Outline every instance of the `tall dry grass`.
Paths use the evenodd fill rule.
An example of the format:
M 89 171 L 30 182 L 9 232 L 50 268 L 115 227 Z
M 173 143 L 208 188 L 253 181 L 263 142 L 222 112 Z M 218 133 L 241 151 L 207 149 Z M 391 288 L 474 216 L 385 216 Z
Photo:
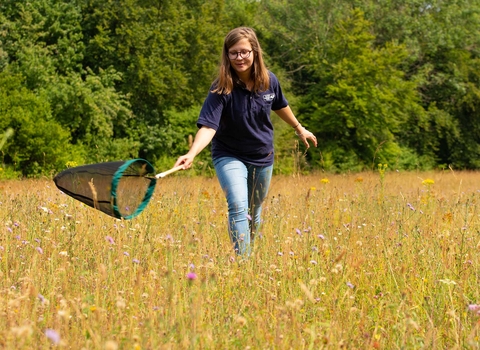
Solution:
M 264 223 L 251 259 L 244 261 L 233 255 L 226 229 L 226 202 L 215 179 L 174 176 L 159 181 L 154 197 L 145 212 L 131 221 L 115 220 L 60 193 L 51 181 L 8 181 L 0 183 L 0 347 L 8 349 L 49 349 L 53 347 L 79 349 L 334 349 L 342 347 L 349 349 L 479 348 L 479 233 L 480 223 L 477 205 L 480 194 L 480 174 L 472 172 L 399 173 L 388 171 L 362 174 L 274 177 L 263 215 Z

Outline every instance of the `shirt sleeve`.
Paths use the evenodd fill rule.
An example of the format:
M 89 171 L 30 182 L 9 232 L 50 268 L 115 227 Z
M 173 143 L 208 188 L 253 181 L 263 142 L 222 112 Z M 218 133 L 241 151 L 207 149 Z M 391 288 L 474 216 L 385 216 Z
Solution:
M 270 89 L 274 91 L 275 96 L 274 100 L 272 104 L 272 110 L 274 111 L 279 110 L 288 106 L 288 102 L 285 96 L 284 95 L 279 82 L 276 76 L 271 72 L 270 73 Z
M 204 126 L 211 128 L 217 131 L 219 127 L 222 114 L 226 102 L 225 99 L 225 95 L 221 94 L 214 93 L 210 91 L 209 92 L 204 102 L 197 121 L 197 127 L 200 128 Z

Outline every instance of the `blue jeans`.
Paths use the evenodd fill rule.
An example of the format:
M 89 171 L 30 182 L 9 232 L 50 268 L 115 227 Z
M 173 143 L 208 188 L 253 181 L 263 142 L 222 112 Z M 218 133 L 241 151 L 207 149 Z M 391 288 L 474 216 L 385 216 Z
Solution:
M 235 252 L 240 255 L 249 256 L 255 235 L 260 226 L 261 220 L 262 203 L 266 197 L 272 176 L 273 165 L 269 166 L 256 166 L 245 163 L 233 157 L 221 157 L 213 160 L 214 165 L 218 179 L 227 199 L 228 209 L 228 229 L 230 238 L 234 246 Z

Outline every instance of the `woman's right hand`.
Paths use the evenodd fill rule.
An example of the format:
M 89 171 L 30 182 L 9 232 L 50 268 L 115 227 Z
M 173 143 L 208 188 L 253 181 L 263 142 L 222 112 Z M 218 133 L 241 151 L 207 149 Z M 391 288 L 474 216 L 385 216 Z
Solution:
M 190 168 L 192 166 L 195 155 L 193 155 L 189 153 L 179 157 L 176 162 L 174 166 L 175 167 L 182 165 L 183 165 L 183 169 L 186 170 Z
M 184 170 L 188 169 L 192 166 L 195 156 L 199 153 L 209 144 L 216 132 L 214 129 L 208 127 L 202 126 L 197 132 L 193 144 L 188 153 L 178 158 L 175 164 L 175 167 L 182 165 Z

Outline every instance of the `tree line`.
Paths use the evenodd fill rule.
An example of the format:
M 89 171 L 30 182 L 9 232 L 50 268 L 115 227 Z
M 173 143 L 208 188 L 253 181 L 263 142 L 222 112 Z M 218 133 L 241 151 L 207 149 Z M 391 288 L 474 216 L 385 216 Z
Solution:
M 458 169 L 479 169 L 480 160 L 480 3 L 464 0 L 443 1 L 399 0 L 116 0 L 3 0 L 0 6 L 0 137 L 10 130 L 1 147 L 0 177 L 49 175 L 64 168 L 66 164 L 82 164 L 140 157 L 147 159 L 159 168 L 170 167 L 177 157 L 189 149 L 189 136 L 196 132 L 196 118 L 217 70 L 224 36 L 232 28 L 245 25 L 255 29 L 264 50 L 268 67 L 279 77 L 292 107 L 300 121 L 318 137 L 320 147 L 304 152 L 291 130 L 273 117 L 276 128 L 276 171 L 288 173 L 299 167 L 306 170 L 353 171 L 372 169 L 379 163 L 406 170 L 451 167 Z M 210 169 L 207 149 L 196 162 L 196 172 Z

